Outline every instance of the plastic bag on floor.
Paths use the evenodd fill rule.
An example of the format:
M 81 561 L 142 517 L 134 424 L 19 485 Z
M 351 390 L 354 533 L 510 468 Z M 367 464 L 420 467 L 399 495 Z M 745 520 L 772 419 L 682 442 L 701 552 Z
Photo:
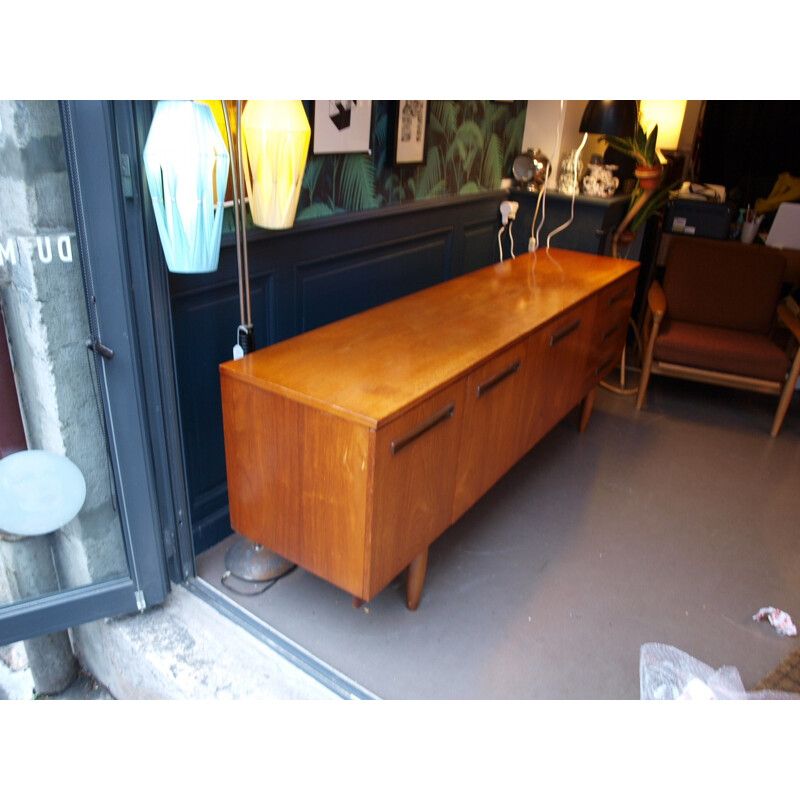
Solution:
M 645 643 L 640 650 L 640 699 L 645 700 L 713 700 L 780 699 L 800 699 L 800 695 L 773 691 L 746 692 L 737 668 L 730 666 L 724 666 L 716 670 L 674 647 L 658 643 Z

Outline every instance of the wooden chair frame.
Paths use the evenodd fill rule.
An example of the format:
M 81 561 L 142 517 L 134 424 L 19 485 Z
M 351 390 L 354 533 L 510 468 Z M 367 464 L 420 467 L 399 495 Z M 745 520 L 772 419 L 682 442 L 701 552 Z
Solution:
M 786 379 L 782 381 L 771 381 L 740 375 L 686 366 L 654 359 L 653 353 L 660 326 L 667 311 L 667 300 L 659 281 L 653 281 L 648 293 L 647 308 L 643 326 L 645 334 L 643 365 L 637 400 L 637 410 L 643 407 L 647 388 L 651 374 L 665 375 L 705 383 L 759 392 L 780 397 L 771 430 L 771 436 L 776 437 L 785 419 L 800 372 L 800 346 L 795 354 Z M 778 318 L 791 333 L 795 341 L 800 343 L 800 320 L 783 301 L 777 308 Z M 787 347 L 792 345 L 791 338 Z

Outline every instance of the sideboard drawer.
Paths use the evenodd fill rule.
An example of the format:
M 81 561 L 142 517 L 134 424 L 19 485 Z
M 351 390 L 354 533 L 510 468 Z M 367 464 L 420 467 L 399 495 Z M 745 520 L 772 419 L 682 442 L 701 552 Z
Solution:
M 636 288 L 636 275 L 626 277 L 602 289 L 596 296 L 594 314 L 594 328 L 586 374 L 587 386 L 606 376 L 618 362 L 627 335 L 628 325 Z

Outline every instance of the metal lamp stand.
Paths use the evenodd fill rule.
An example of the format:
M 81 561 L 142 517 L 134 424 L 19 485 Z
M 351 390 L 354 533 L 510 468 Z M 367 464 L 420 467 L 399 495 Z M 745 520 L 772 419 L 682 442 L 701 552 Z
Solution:
M 240 323 L 237 330 L 237 342 L 234 348 L 234 358 L 239 358 L 254 350 L 254 340 L 251 307 L 247 247 L 244 169 L 242 153 L 241 115 L 242 103 L 236 100 L 236 147 L 234 148 L 230 122 L 228 101 L 222 101 L 228 142 L 235 166 L 232 172 L 232 178 L 240 304 Z M 248 583 L 264 584 L 261 588 L 247 594 L 258 594 L 273 585 L 276 580 L 297 566 L 260 544 L 237 533 L 237 541 L 228 549 L 225 559 L 226 572 L 222 576 L 223 585 L 232 576 Z
M 615 232 L 612 241 L 612 257 L 619 258 L 619 239 L 641 208 L 645 206 L 655 191 L 654 189 L 645 189 L 631 208 Z M 627 341 L 623 347 L 620 363 L 620 378 L 619 385 L 611 384 L 605 381 L 600 381 L 602 387 L 618 395 L 630 396 L 638 393 L 639 387 L 626 388 L 626 375 Z

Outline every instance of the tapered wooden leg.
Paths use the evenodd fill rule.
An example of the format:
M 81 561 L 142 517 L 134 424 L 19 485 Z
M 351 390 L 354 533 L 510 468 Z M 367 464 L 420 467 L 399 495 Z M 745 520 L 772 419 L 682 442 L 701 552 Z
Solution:
M 355 609 L 361 608 L 364 604 L 364 600 L 353 595 L 352 600 L 352 604 Z
M 771 431 L 771 436 L 776 437 L 780 430 L 788 410 L 800 373 L 800 353 L 798 353 L 793 364 L 786 382 L 781 393 L 778 406 Z
M 654 323 L 646 342 L 641 374 L 640 379 L 636 406 L 639 411 L 643 408 L 646 393 L 651 374 L 654 354 L 654 345 L 660 325 L 660 316 Z
M 416 556 L 409 565 L 407 573 L 407 606 L 409 610 L 415 611 L 419 605 L 426 573 L 428 556 L 428 548 L 426 548 Z
M 583 433 L 587 428 L 592 412 L 596 394 L 596 387 L 593 387 L 586 396 L 582 402 L 580 419 L 579 424 L 579 432 Z

